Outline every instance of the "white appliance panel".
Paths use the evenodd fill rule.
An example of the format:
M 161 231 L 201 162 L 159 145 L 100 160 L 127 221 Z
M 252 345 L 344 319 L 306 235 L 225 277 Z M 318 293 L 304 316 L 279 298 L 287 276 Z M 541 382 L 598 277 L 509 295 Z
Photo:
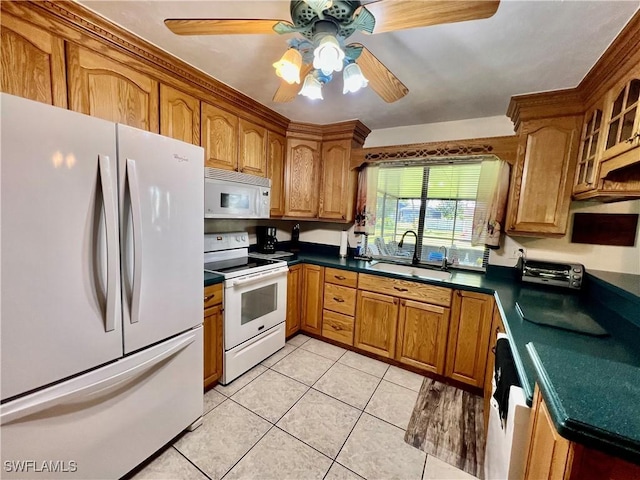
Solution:
M 285 323 L 281 322 L 259 336 L 248 341 L 224 353 L 223 375 L 220 381 L 224 386 L 279 350 L 285 346 Z
M 1 129 L 1 277 L 2 291 L 1 314 L 2 319 L 1 352 L 2 376 L 1 387 L 3 400 L 114 360 L 122 355 L 122 335 L 117 208 L 116 133 L 113 123 L 9 95 L 1 94 L 2 124 Z
M 203 363 L 203 333 L 201 326 L 167 341 L 76 378 L 61 383 L 55 386 L 4 404 L 0 408 L 0 423 L 2 427 L 1 447 L 3 478 L 84 478 L 119 478 L 156 451 L 186 426 L 197 420 L 203 413 L 202 371 L 192 367 Z M 18 470 L 16 461 L 32 460 L 36 462 L 29 470 L 9 471 L 7 467 Z M 34 468 L 42 469 L 44 460 L 59 468 L 76 471 L 47 471 L 39 473 Z
M 224 342 L 225 350 L 229 350 L 283 322 L 286 317 L 287 285 L 288 266 L 284 266 L 225 280 L 225 317 Z
M 203 148 L 118 124 L 118 143 L 121 207 L 123 212 L 121 225 L 122 247 L 124 350 L 129 353 L 202 323 L 203 205 L 204 188 L 203 183 L 204 154 Z

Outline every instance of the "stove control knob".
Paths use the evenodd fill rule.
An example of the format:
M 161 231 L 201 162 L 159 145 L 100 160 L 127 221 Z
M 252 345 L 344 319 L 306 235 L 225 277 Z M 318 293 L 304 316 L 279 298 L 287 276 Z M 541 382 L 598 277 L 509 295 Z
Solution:
M 246 237 L 245 235 L 241 235 L 241 238 L 240 236 L 242 242 L 246 241 Z

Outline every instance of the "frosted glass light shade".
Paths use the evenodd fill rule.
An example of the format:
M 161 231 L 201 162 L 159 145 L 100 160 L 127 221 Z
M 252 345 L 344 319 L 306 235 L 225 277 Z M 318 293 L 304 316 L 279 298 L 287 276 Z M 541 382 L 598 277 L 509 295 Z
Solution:
M 273 64 L 276 75 L 284 80 L 289 84 L 300 83 L 300 70 L 302 62 L 302 57 L 299 51 L 293 48 L 287 50 L 279 61 Z
M 330 75 L 333 71 L 342 71 L 345 54 L 342 50 L 336 38 L 330 35 L 325 35 L 320 41 L 319 45 L 314 51 L 314 56 L 313 67 L 322 71 L 324 75 Z
M 311 74 L 308 74 L 305 78 L 303 86 L 299 93 L 299 94 L 307 97 L 311 99 L 323 99 L 322 92 L 322 83 Z
M 364 76 L 359 66 L 355 63 L 350 63 L 344 68 L 343 77 L 343 94 L 351 93 L 355 92 L 368 85 L 368 80 Z

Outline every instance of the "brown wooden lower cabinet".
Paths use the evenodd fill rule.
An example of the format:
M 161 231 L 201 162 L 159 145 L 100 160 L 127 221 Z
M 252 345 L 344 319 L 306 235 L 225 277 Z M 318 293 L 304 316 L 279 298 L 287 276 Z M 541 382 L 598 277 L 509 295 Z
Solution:
M 398 299 L 392 296 L 359 290 L 357 300 L 357 309 L 354 347 L 388 358 L 394 358 L 398 317 Z
M 557 479 L 570 480 L 640 480 L 640 466 L 632 464 L 623 460 L 570 441 L 560 436 L 556 430 L 545 402 L 536 384 L 529 427 L 529 442 L 525 470 L 525 480 L 553 480 Z
M 322 329 L 323 294 L 324 280 L 324 267 L 307 264 L 303 264 L 302 273 L 302 303 L 301 326 L 301 330 L 314 334 L 321 335 Z
M 450 378 L 477 387 L 483 387 L 485 376 L 485 370 L 494 302 L 492 297 L 488 295 L 472 292 L 456 290 L 453 300 L 452 311 L 452 319 L 448 342 L 445 375 Z
M 396 351 L 395 359 L 405 364 L 442 375 L 444 372 L 448 329 L 449 329 L 450 310 L 444 307 L 408 300 L 401 300 L 400 304 Z
M 222 284 L 209 286 L 204 288 L 204 318 L 203 322 L 204 326 L 204 387 L 206 388 L 216 382 L 222 376 L 223 354 L 223 321 L 222 298 Z
M 354 317 L 324 309 L 323 311 L 322 332 L 322 336 L 347 345 L 354 345 Z
M 286 336 L 288 337 L 296 333 L 300 328 L 301 317 L 300 313 L 302 265 L 296 265 L 289 268 L 287 283 L 287 298 L 286 321 Z

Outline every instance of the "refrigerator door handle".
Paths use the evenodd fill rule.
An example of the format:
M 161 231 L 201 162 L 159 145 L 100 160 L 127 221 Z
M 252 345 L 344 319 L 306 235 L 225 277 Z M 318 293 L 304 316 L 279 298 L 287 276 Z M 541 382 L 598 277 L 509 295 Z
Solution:
M 134 258 L 130 323 L 137 323 L 139 320 L 142 271 L 142 218 L 141 211 L 140 192 L 136 167 L 136 160 L 127 158 L 126 163 L 127 167 L 127 179 L 129 190 L 132 214 L 133 230 L 133 240 Z
M 106 296 L 105 329 L 106 333 L 115 329 L 117 312 L 116 308 L 118 300 L 117 289 L 118 261 L 119 263 L 117 228 L 117 216 L 116 193 L 113 188 L 113 180 L 111 166 L 111 159 L 107 156 L 99 155 L 98 160 L 99 170 L 105 216 L 105 222 L 107 253 L 107 289 Z
M 83 376 L 70 381 L 68 386 L 46 390 L 6 404 L 0 407 L 0 425 L 4 425 L 64 403 L 70 403 L 76 400 L 88 401 L 90 396 L 104 393 L 123 383 L 148 371 L 161 362 L 175 355 L 195 341 L 196 337 L 195 331 L 189 335 L 176 339 L 162 351 L 140 363 L 113 375 L 100 378 L 88 384 L 83 384 L 87 381 Z

